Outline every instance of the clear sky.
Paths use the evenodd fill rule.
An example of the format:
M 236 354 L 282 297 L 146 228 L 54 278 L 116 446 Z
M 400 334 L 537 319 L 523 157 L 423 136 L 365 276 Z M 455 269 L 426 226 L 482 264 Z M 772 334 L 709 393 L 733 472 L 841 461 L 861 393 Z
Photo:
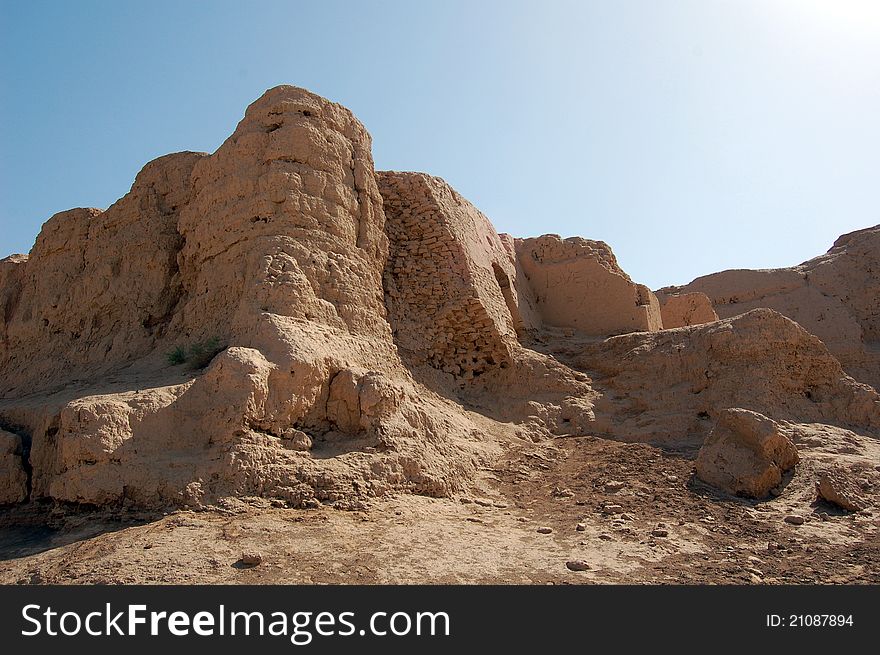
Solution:
M 232 131 L 247 105 L 268 88 L 283 83 L 300 85 L 351 108 L 372 134 L 377 169 L 421 170 L 443 177 L 491 218 L 497 229 L 522 237 L 550 232 L 606 240 L 633 278 L 655 288 L 723 269 L 793 265 L 825 251 L 840 233 L 880 223 L 880 0 L 814 0 L 416 1 L 96 1 L 54 2 L 0 0 L 0 256 L 29 250 L 42 222 L 55 212 L 77 206 L 106 207 L 128 190 L 137 172 L 149 159 L 178 150 L 214 151 Z

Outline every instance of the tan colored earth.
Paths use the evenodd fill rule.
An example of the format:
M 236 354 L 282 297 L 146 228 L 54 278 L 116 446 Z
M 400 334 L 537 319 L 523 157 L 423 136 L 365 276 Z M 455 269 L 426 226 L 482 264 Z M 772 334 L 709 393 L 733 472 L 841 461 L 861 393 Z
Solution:
M 770 308 L 796 321 L 811 333 L 819 337 L 852 377 L 875 387 L 880 386 L 880 245 L 880 225 L 840 236 L 827 253 L 790 268 L 763 270 L 731 270 L 701 277 L 682 287 L 668 287 L 657 292 L 661 298 L 675 298 L 695 293 L 707 295 L 717 316 L 724 318 L 736 315 L 757 307 Z
M 516 238 L 496 232 L 489 219 L 441 179 L 423 173 L 375 172 L 368 132 L 347 109 L 302 89 L 281 85 L 256 100 L 217 152 L 171 154 L 145 165 L 129 192 L 107 210 L 74 209 L 49 218 L 30 253 L 0 261 L 0 583 L 178 582 L 662 582 L 876 582 L 880 579 L 877 504 L 880 495 L 880 226 L 841 237 L 827 254 L 792 269 L 724 272 L 654 294 L 622 271 L 608 244 L 583 238 Z

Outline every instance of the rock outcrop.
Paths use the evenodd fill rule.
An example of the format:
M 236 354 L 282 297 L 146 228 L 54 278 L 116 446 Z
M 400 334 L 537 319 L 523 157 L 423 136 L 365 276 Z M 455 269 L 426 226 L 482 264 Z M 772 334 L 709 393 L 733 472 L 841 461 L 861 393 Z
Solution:
M 730 270 L 698 278 L 686 286 L 663 289 L 660 293 L 704 293 L 709 297 L 718 316 L 726 318 L 760 307 L 773 309 L 787 316 L 821 339 L 851 376 L 880 389 L 880 244 L 880 225 L 841 236 L 826 254 L 790 268 L 767 270 Z
M 787 437 L 780 433 L 779 426 L 773 421 L 758 413 L 733 407 L 720 412 L 716 423 L 699 452 L 695 465 L 697 476 L 703 481 L 727 493 L 755 498 L 767 497 L 771 490 L 782 482 L 783 474 L 795 467 L 799 460 L 797 449 Z

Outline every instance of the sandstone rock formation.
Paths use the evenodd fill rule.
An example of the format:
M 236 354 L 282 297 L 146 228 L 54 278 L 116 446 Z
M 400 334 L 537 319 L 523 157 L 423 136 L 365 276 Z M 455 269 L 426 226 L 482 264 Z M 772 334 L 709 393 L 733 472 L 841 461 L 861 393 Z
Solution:
M 695 464 L 697 476 L 705 482 L 728 493 L 756 498 L 766 497 L 772 489 L 782 482 L 783 474 L 792 469 L 799 461 L 797 449 L 791 441 L 779 431 L 779 426 L 773 421 L 758 413 L 736 408 L 720 411 L 716 424 L 700 450 Z
M 702 324 L 718 320 L 718 316 L 714 310 L 711 300 L 703 293 L 698 292 L 675 294 L 666 293 L 661 290 L 656 293 L 660 306 L 663 328 L 668 329 Z
M 515 242 L 517 257 L 536 299 L 537 311 L 546 325 L 574 328 L 583 333 L 602 336 L 637 331 L 658 331 L 662 326 L 659 303 L 654 295 L 647 287 L 633 283 L 627 274 L 621 270 L 610 248 L 605 243 L 576 237 L 563 240 L 554 234 L 532 239 L 520 239 Z
M 698 278 L 686 286 L 664 289 L 657 293 L 705 293 L 711 300 L 719 317 L 726 318 L 760 307 L 773 309 L 789 317 L 820 338 L 849 374 L 859 380 L 880 389 L 880 275 L 880 225 L 841 236 L 827 253 L 795 267 L 771 270 L 731 270 Z
M 664 294 L 664 304 L 620 269 L 608 245 L 600 242 L 551 235 L 523 240 L 497 234 L 488 219 L 442 180 L 422 173 L 374 172 L 368 133 L 347 109 L 296 87 L 271 88 L 249 107 L 235 131 L 214 154 L 183 152 L 159 158 L 145 166 L 126 195 L 106 210 L 76 209 L 55 215 L 45 224 L 31 252 L 0 262 L 0 503 L 45 499 L 95 505 L 204 506 L 229 495 L 263 495 L 303 507 L 322 502 L 353 508 L 364 498 L 400 491 L 447 497 L 463 491 L 510 439 L 530 443 L 550 436 L 600 434 L 623 440 L 700 445 L 724 408 L 742 407 L 794 425 L 806 422 L 876 435 L 880 427 L 880 396 L 848 376 L 823 342 L 781 314 L 763 308 L 717 322 L 701 294 Z M 863 240 L 853 237 L 810 269 L 810 284 L 836 290 L 865 343 L 875 338 L 875 298 L 846 288 L 871 272 L 850 261 Z M 662 313 L 681 328 L 663 331 Z

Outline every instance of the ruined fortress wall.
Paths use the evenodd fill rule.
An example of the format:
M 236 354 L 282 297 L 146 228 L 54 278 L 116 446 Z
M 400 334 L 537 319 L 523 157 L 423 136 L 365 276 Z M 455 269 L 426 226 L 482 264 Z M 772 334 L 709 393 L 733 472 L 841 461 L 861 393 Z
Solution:
M 611 250 L 605 243 L 576 237 L 563 240 L 558 235 L 545 235 L 537 238 L 519 239 L 515 242 L 518 261 L 535 296 L 537 310 L 545 324 L 574 328 L 586 334 L 604 336 L 639 331 L 655 331 L 663 328 L 659 304 L 653 293 L 642 285 L 635 284 L 620 268 Z
M 382 204 L 374 178 L 370 136 L 349 110 L 301 89 L 285 86 L 270 90 L 250 106 L 233 134 L 212 154 L 186 152 L 167 155 L 145 165 L 128 193 L 106 210 L 77 208 L 54 215 L 43 227 L 29 256 L 6 259 L 0 269 L 0 372 L 0 398 L 62 386 L 71 379 L 93 380 L 148 356 L 159 366 L 172 346 L 211 339 L 279 352 L 287 348 L 274 337 L 276 317 L 304 320 L 371 339 L 386 358 L 393 349 L 385 315 L 381 279 L 387 253 Z
M 711 301 L 706 294 L 700 292 L 684 293 L 679 294 L 662 291 L 654 292 L 660 304 L 663 328 L 668 329 L 702 324 L 714 321 L 719 318 L 714 309 Z
M 214 154 L 201 160 L 192 171 L 193 199 L 181 211 L 178 228 L 185 241 L 181 253 L 181 276 L 189 291 L 176 320 L 190 329 L 198 329 L 208 316 L 230 324 L 230 333 L 246 344 L 266 348 L 265 340 L 252 340 L 249 330 L 267 313 L 321 324 L 342 331 L 390 343 L 381 291 L 381 274 L 387 253 L 382 205 L 373 171 L 370 136 L 348 109 L 295 87 L 277 87 L 250 105 L 235 131 Z
M 369 135 L 350 111 L 302 89 L 282 85 L 268 91 L 250 106 L 235 131 L 214 154 L 178 153 L 148 163 L 129 193 L 105 211 L 76 208 L 48 220 L 30 254 L 0 260 L 0 502 L 44 499 L 118 507 L 205 506 L 226 495 L 265 495 L 302 507 L 321 502 L 344 503 L 401 489 L 438 496 L 460 492 L 498 450 L 495 433 L 457 402 L 470 397 L 525 436 L 594 433 L 595 428 L 630 439 L 664 439 L 700 434 L 701 416 L 720 407 L 745 407 L 789 420 L 828 421 L 877 430 L 877 393 L 845 376 L 820 341 L 789 320 L 767 309 L 710 325 L 597 339 L 548 331 L 542 352 L 519 346 L 530 331 L 546 323 L 601 336 L 660 328 L 657 297 L 624 274 L 605 243 L 552 236 L 516 241 L 497 235 L 487 219 L 442 180 L 421 173 L 374 173 Z M 815 299 L 817 326 L 850 307 L 850 323 L 870 337 L 877 330 L 876 240 L 870 231 L 842 239 L 826 256 L 796 269 L 794 286 L 774 295 L 804 309 Z M 169 348 L 216 336 L 225 341 L 213 359 L 181 365 L 167 359 Z M 726 295 L 732 305 L 763 301 L 779 280 Z M 575 361 L 577 371 L 545 353 L 547 348 Z M 879 369 L 866 354 L 861 365 L 868 373 Z M 595 390 L 587 370 L 604 376 Z
M 420 173 L 378 172 L 377 177 L 384 204 L 390 251 L 385 273 L 386 302 L 398 347 L 414 364 L 425 363 L 464 379 L 478 376 L 493 366 L 506 366 L 517 343 L 517 324 L 524 324 L 515 291 L 516 268 L 501 240 L 487 219 L 441 179 Z
M 807 261 L 797 268 L 804 272 L 806 281 L 826 295 L 831 296 L 841 302 L 862 328 L 865 342 L 872 344 L 871 348 L 876 352 L 880 343 L 880 277 L 877 273 L 880 262 L 880 225 L 843 235 L 836 240 L 832 247 L 826 254 Z
M 710 296 L 717 314 L 722 318 L 733 317 L 757 308 L 770 308 L 796 321 L 809 332 L 819 337 L 844 364 L 855 355 L 862 341 L 862 329 L 836 298 L 824 295 L 820 290 L 803 284 L 799 286 L 780 285 L 777 289 L 766 285 L 766 295 L 758 295 L 752 289 L 740 287 L 742 277 L 738 271 L 725 275 L 719 274 L 719 279 L 707 280 L 705 288 L 714 294 Z M 790 279 L 792 271 L 781 271 L 777 277 Z M 693 283 L 695 288 L 703 283 L 699 279 Z M 771 278 L 772 272 L 768 271 L 764 275 Z
M 515 238 L 509 234 L 501 233 L 499 237 L 512 264 L 515 277 L 511 278 L 513 289 L 513 301 L 507 305 L 515 305 L 515 310 L 512 310 L 515 326 L 519 334 L 527 335 L 542 327 L 543 323 L 537 308 L 537 302 L 533 290 L 527 280 L 521 264 L 516 255 Z M 507 294 L 505 289 L 505 299 Z
M 841 236 L 827 253 L 791 268 L 756 270 L 729 270 L 701 277 L 683 287 L 670 288 L 674 292 L 703 292 L 709 297 L 718 315 L 722 318 L 735 316 L 756 308 L 770 308 L 796 321 L 809 332 L 818 336 L 852 376 L 875 387 L 880 386 L 880 286 L 876 274 L 880 261 L 880 227 L 876 226 Z
M 96 376 L 149 353 L 164 335 L 182 292 L 177 258 L 183 242 L 176 228 L 180 209 L 191 197 L 190 173 L 202 153 L 179 153 L 159 158 L 145 166 L 138 175 L 129 193 L 104 211 L 97 209 L 74 209 L 53 215 L 44 225 L 29 256 L 5 259 L 6 275 L 0 276 L 0 291 L 4 310 L 0 316 L 0 368 L 3 380 L 0 397 L 21 389 L 31 392 L 62 382 L 71 375 L 77 378 Z
M 316 495 L 324 499 L 380 494 L 390 488 L 409 488 L 442 495 L 460 484 L 459 473 L 473 466 L 472 426 L 464 416 L 438 407 L 438 399 L 411 391 L 414 383 L 397 356 L 387 317 L 382 281 L 387 255 L 383 207 L 374 172 L 368 132 L 347 109 L 294 86 L 272 88 L 250 106 L 232 135 L 213 154 L 179 153 L 152 162 L 139 174 L 130 192 L 106 211 L 79 209 L 54 216 L 44 227 L 29 257 L 9 257 L 0 264 L 0 385 L 0 426 L 30 445 L 27 468 L 15 443 L 0 446 L 22 470 L 32 471 L 31 497 L 97 504 L 128 501 L 147 506 L 200 502 L 227 494 L 272 494 L 300 505 Z M 217 336 L 221 350 L 209 361 L 170 362 L 167 356 L 171 348 L 195 345 Z M 472 332 L 480 327 L 475 311 L 467 323 Z

